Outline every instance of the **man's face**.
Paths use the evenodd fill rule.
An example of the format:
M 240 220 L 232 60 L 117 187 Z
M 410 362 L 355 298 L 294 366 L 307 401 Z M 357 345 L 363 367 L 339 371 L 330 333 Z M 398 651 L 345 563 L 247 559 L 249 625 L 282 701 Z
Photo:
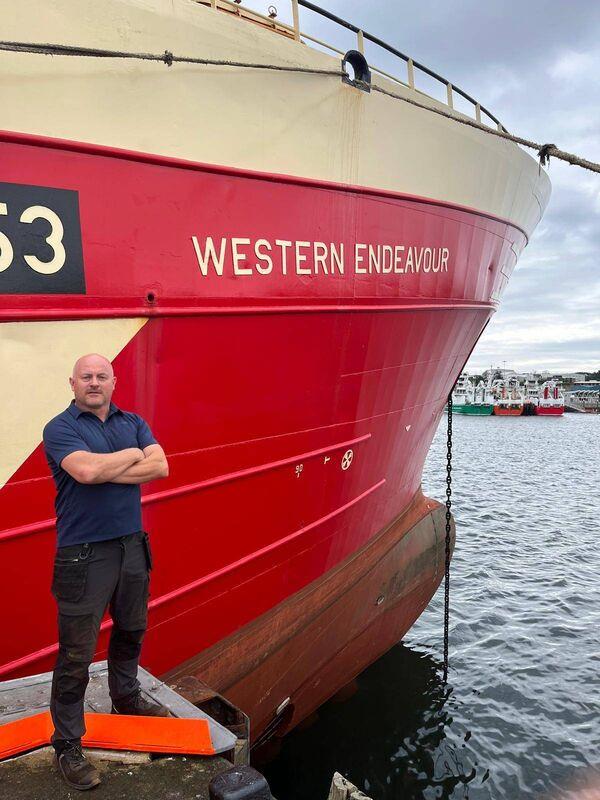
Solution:
M 100 357 L 90 357 L 79 360 L 76 364 L 70 381 L 71 387 L 74 393 L 75 399 L 79 406 L 95 410 L 109 405 L 115 386 L 116 380 L 110 362 Z

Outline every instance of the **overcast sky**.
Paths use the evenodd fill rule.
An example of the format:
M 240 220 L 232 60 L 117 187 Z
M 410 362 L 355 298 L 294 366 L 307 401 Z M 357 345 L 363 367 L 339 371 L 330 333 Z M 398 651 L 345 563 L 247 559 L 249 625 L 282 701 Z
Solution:
M 510 131 L 538 142 L 551 142 L 563 149 L 600 163 L 600 4 L 599 0 L 389 0 L 316 0 L 317 4 L 349 20 L 438 72 L 489 108 Z M 600 368 L 600 175 L 552 160 L 549 173 L 554 188 L 549 207 L 518 264 L 496 314 L 476 348 L 468 366 L 472 371 L 505 362 L 518 369 L 585 370 Z M 342 32 L 305 9 L 300 9 L 302 29 L 336 44 L 343 50 L 355 46 L 352 32 Z M 400 75 L 378 48 L 365 54 L 372 63 Z M 275 0 L 281 19 L 287 20 L 288 0 Z M 268 2 L 253 2 L 246 3 L 264 12 Z

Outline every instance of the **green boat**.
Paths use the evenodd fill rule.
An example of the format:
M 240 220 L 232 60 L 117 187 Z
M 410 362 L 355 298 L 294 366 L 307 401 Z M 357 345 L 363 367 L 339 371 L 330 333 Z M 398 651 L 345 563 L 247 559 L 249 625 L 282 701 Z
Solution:
M 452 395 L 453 405 L 453 413 L 477 416 L 485 416 L 492 415 L 494 407 L 493 399 L 491 396 L 485 383 L 481 380 L 476 387 L 468 374 L 463 373 L 458 380 Z
M 491 415 L 494 407 L 493 404 L 483 403 L 470 403 L 454 404 L 453 402 L 453 413 L 460 414 L 480 416 Z

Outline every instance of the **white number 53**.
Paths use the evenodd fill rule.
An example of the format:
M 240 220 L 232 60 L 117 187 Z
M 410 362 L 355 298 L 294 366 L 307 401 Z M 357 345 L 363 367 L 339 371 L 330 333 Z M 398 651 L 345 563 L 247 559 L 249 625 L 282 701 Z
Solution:
M 53 250 L 53 258 L 49 261 L 43 261 L 33 255 L 24 254 L 23 257 L 28 266 L 39 273 L 49 275 L 58 272 L 64 265 L 66 258 L 66 253 L 62 241 L 64 233 L 64 227 L 58 215 L 46 206 L 35 205 L 27 208 L 21 213 L 20 222 L 29 224 L 38 219 L 43 219 L 50 223 L 51 230 L 45 240 Z M 14 252 L 12 244 L 6 235 L 0 231 L 0 272 L 9 268 L 13 260 Z M 0 202 L 0 217 L 8 214 L 7 204 Z

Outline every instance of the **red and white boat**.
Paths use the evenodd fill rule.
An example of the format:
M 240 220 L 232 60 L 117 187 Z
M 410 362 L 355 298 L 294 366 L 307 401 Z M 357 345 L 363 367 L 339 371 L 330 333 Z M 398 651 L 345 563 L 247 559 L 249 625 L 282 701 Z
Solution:
M 495 382 L 493 389 L 495 398 L 493 414 L 497 416 L 521 416 L 524 411 L 524 401 L 523 392 L 517 380 L 500 380 Z
M 426 606 L 444 575 L 444 508 L 420 492 L 422 466 L 450 389 L 491 315 L 520 254 L 547 204 L 550 181 L 532 158 L 510 142 L 431 112 L 447 106 L 418 91 L 419 64 L 398 58 L 399 81 L 373 70 L 373 84 L 427 106 L 421 108 L 341 80 L 339 58 L 310 47 L 296 20 L 290 27 L 220 0 L 56 0 L 52 2 L 4 0 L 1 39 L 26 44 L 17 52 L 0 48 L 0 370 L 2 376 L 0 446 L 0 678 L 10 678 L 52 669 L 57 649 L 55 611 L 49 592 L 55 538 L 52 483 L 41 445 L 42 426 L 69 403 L 68 375 L 77 356 L 95 350 L 112 358 L 119 382 L 115 402 L 146 417 L 170 457 L 170 478 L 147 487 L 142 502 L 156 562 L 143 663 L 157 675 L 198 675 L 250 713 L 255 737 L 280 715 L 282 731 L 295 724 L 400 639 Z M 29 45 L 49 42 L 74 47 L 276 65 L 280 70 L 77 55 L 49 57 Z M 108 620 L 103 625 L 97 658 L 106 654 Z M 476 103 L 473 115 L 495 124 Z M 450 104 L 460 90 L 444 84 Z M 348 44 L 360 49 L 365 33 Z
M 545 416 L 560 416 L 564 414 L 564 396 L 559 385 L 556 381 L 551 380 L 543 383 L 541 387 L 538 402 L 535 408 L 536 415 Z

